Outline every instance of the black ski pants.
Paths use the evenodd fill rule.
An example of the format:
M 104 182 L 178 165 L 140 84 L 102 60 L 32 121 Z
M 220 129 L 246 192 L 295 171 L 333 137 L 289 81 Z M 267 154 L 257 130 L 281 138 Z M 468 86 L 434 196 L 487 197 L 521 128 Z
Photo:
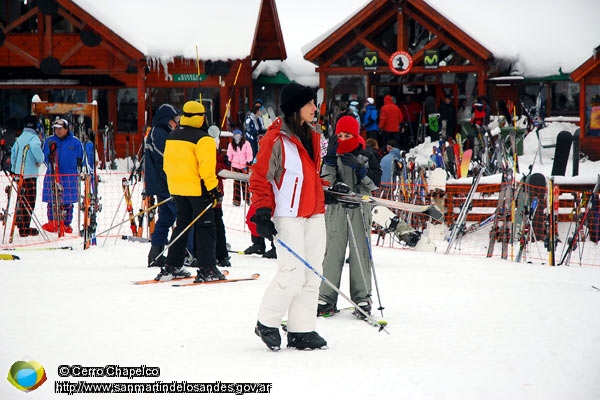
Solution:
M 200 218 L 194 223 L 194 255 L 198 261 L 199 267 L 207 267 L 216 266 L 216 258 L 215 254 L 216 244 L 216 232 L 214 211 L 212 207 L 204 210 L 209 204 L 205 197 L 197 196 L 183 196 L 173 195 L 174 200 L 177 207 L 177 213 L 176 224 L 171 236 L 170 245 L 167 257 L 166 264 L 175 267 L 182 267 L 186 252 L 186 247 L 188 236 L 190 232 L 190 224 L 200 213 L 204 212 Z M 183 232 L 182 236 L 177 241 L 175 239 Z

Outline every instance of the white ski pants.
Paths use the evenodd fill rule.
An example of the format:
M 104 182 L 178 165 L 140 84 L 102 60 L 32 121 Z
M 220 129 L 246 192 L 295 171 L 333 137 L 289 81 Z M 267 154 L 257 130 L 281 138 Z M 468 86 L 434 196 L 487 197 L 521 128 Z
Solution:
M 289 332 L 308 332 L 315 331 L 318 296 L 321 279 L 293 255 L 275 241 L 278 267 L 277 273 L 265 291 L 258 313 L 258 320 L 267 327 L 278 327 L 287 312 L 287 327 Z M 322 266 L 325 250 L 325 223 L 323 213 L 307 218 L 273 217 L 273 221 L 278 232 L 277 238 L 287 245 L 311 265 L 317 272 L 322 273 Z

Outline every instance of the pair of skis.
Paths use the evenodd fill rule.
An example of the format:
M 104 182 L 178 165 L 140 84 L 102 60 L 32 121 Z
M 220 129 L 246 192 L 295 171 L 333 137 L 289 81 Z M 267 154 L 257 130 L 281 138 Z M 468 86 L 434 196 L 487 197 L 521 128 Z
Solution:
M 56 142 L 50 141 L 49 149 L 50 171 L 52 179 L 51 185 L 52 197 L 52 207 L 54 220 L 57 224 L 58 237 L 63 237 L 65 233 L 65 228 L 64 221 L 66 212 L 63 206 L 63 193 L 64 189 L 60 181 L 57 148 Z
M 447 255 L 450 251 L 455 241 L 459 235 L 464 235 L 466 228 L 465 224 L 466 218 L 472 207 L 473 199 L 478 187 L 480 180 L 484 173 L 484 169 L 480 168 L 478 174 L 473 178 L 473 182 L 465 200 L 461 208 L 458 216 L 451 228 L 450 236 L 448 246 L 445 253 Z
M 598 175 L 597 180 L 590 197 L 580 218 L 578 222 L 577 221 L 577 226 L 572 237 L 568 239 L 567 245 L 565 249 L 561 259 L 558 265 L 562 265 L 566 262 L 568 264 L 570 257 L 572 253 L 576 248 L 578 243 L 584 239 L 585 239 L 584 227 L 588 222 L 590 212 L 595 203 L 593 200 L 596 195 L 597 197 L 600 190 L 600 175 Z
M 232 278 L 221 280 L 202 282 L 194 282 L 195 277 L 191 277 L 179 279 L 175 279 L 170 281 L 157 281 L 153 279 L 152 280 L 138 281 L 134 282 L 135 285 L 147 285 L 163 283 L 171 283 L 173 287 L 184 287 L 211 284 L 231 283 L 235 282 L 255 280 L 260 278 L 260 274 L 255 273 L 247 277 L 237 278 Z M 222 271 L 225 273 L 226 271 Z

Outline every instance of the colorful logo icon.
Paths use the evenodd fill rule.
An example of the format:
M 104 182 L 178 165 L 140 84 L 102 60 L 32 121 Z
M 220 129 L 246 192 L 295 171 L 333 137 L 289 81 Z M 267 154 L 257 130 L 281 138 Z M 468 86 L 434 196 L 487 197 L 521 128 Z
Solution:
M 45 371 L 43 367 L 39 362 L 35 361 L 28 356 L 24 356 L 22 359 L 14 363 L 10 368 L 8 373 L 7 380 L 16 388 L 25 392 L 30 392 L 41 386 L 47 379 Z

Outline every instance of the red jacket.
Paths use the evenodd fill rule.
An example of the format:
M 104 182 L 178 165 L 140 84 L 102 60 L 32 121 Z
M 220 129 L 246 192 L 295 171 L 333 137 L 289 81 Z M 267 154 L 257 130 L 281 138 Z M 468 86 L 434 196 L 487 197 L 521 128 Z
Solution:
M 320 135 L 315 132 L 312 133 L 312 142 L 313 154 L 308 154 L 297 135 L 291 134 L 281 118 L 277 118 L 270 126 L 266 134 L 259 143 L 260 147 L 250 178 L 251 202 L 256 209 L 265 208 L 271 209 L 274 216 L 301 217 L 307 218 L 325 212 L 323 184 L 320 174 Z
M 390 95 L 386 95 L 384 98 L 384 104 L 380 111 L 380 120 L 379 127 L 382 131 L 389 132 L 400 132 L 400 125 L 404 122 L 404 118 L 400 109 L 396 104 L 394 104 Z
M 412 123 L 419 122 L 419 116 L 422 111 L 422 105 L 415 101 L 411 101 L 404 104 L 401 108 L 405 121 L 408 121 Z

